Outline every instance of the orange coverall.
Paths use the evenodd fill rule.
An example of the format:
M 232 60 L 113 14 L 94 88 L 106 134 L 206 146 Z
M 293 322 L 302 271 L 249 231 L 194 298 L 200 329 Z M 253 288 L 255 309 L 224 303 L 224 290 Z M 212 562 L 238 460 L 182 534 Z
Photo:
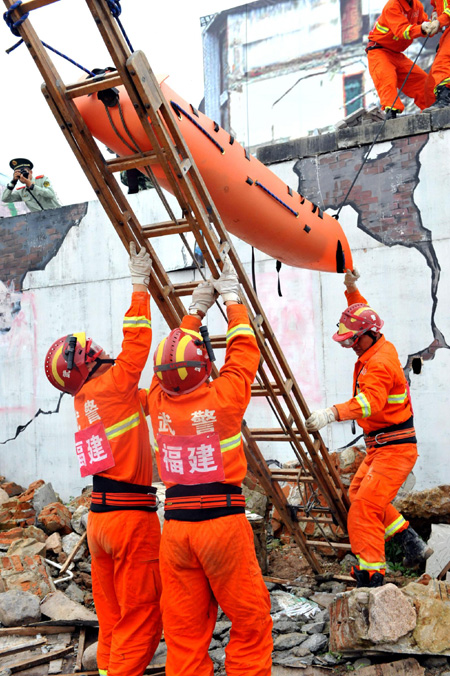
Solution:
M 417 443 L 400 443 L 396 441 L 367 449 L 367 455 L 354 477 L 349 490 L 351 505 L 348 517 L 348 529 L 352 551 L 357 558 L 361 570 L 385 574 L 385 540 L 407 528 L 409 524 L 391 503 L 416 462 L 417 456 Z M 382 336 L 376 343 L 360 356 L 355 364 L 353 384 L 355 396 L 346 402 L 336 405 L 340 420 L 356 419 L 364 432 L 367 440 L 374 440 L 369 435 L 374 432 L 380 433 L 385 428 L 411 420 L 409 427 L 413 427 L 411 406 L 408 387 L 395 347 Z M 348 304 L 361 303 L 367 304 L 365 298 L 357 290 L 351 293 L 346 292 Z
M 93 596 L 100 626 L 97 659 L 100 674 L 111 676 L 142 676 L 161 639 L 162 625 L 159 603 L 161 588 L 159 569 L 160 526 L 157 514 L 134 502 L 145 501 L 152 482 L 152 460 L 148 426 L 142 409 L 138 387 L 140 376 L 147 360 L 151 344 L 150 297 L 147 292 L 133 292 L 131 305 L 124 318 L 122 350 L 112 367 L 104 374 L 85 383 L 75 398 L 74 403 L 79 429 L 84 429 L 101 420 L 114 457 L 115 466 L 94 476 L 93 502 L 88 521 L 88 541 L 92 559 Z M 113 503 L 112 511 L 91 511 L 106 508 L 94 504 L 94 497 L 100 489 L 100 503 L 108 495 L 108 501 Z
M 450 30 L 448 27 L 450 24 L 450 4 L 449 0 L 431 0 L 431 3 L 436 10 L 441 28 L 445 26 L 445 30 L 440 39 L 437 53 L 426 80 L 425 88 L 426 106 L 432 105 L 435 99 L 436 91 L 436 86 L 443 85 L 450 89 Z
M 402 53 L 412 44 L 415 38 L 424 37 L 421 30 L 421 24 L 429 19 L 420 0 L 412 0 L 410 5 L 407 0 L 388 0 L 380 16 L 368 36 L 369 42 L 366 50 L 368 58 L 369 71 L 380 99 L 382 109 L 392 109 L 401 113 L 405 108 L 399 96 L 396 100 L 399 89 L 403 83 L 412 65 L 412 61 Z M 424 90 L 427 73 L 415 64 L 402 91 L 406 95 L 414 99 L 415 103 L 421 110 L 426 107 Z
M 208 650 L 216 621 L 218 604 L 232 622 L 230 640 L 226 649 L 225 667 L 228 676 L 270 676 L 272 644 L 269 594 L 263 580 L 254 549 L 253 533 L 245 515 L 245 504 L 240 487 L 247 468 L 241 434 L 243 416 L 251 397 L 251 386 L 257 371 L 260 355 L 245 307 L 241 305 L 227 306 L 228 320 L 226 357 L 218 379 L 203 384 L 190 393 L 172 397 L 161 390 L 157 376 L 153 378 L 147 401 L 155 438 L 159 441 L 156 456 L 160 473 L 172 462 L 176 468 L 176 450 L 179 440 L 189 438 L 190 447 L 194 448 L 197 435 L 209 433 L 218 435 L 215 458 L 225 474 L 223 480 L 212 483 L 202 483 L 201 470 L 195 477 L 195 484 L 182 472 L 178 482 L 166 481 L 165 521 L 161 543 L 162 610 L 167 651 L 166 676 L 213 676 L 214 668 Z M 194 316 L 185 316 L 180 329 L 199 332 L 200 319 Z M 172 456 L 165 452 L 160 440 L 166 437 L 172 442 Z M 178 466 L 179 471 L 189 474 L 189 467 Z M 219 500 L 213 508 L 207 500 Z M 201 467 L 201 459 L 194 458 L 197 467 Z M 180 501 L 195 508 L 180 507 Z M 203 455 L 203 465 L 209 461 Z

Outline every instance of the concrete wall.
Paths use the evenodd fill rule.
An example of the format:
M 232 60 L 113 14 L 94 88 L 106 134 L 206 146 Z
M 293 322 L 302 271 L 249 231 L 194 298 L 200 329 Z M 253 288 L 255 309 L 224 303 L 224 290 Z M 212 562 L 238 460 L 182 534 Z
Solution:
M 55 339 L 72 331 L 84 330 L 113 355 L 120 351 L 122 315 L 127 308 L 131 291 L 127 265 L 127 254 L 98 203 L 92 202 L 40 213 L 2 219 L 0 255 L 0 474 L 25 485 L 38 478 L 51 482 L 64 498 L 77 494 L 88 481 L 80 479 L 73 444 L 75 422 L 71 398 L 65 394 L 58 413 L 39 414 L 15 440 L 4 442 L 15 436 L 17 428 L 29 422 L 40 408 L 46 413 L 55 410 L 59 394 L 47 381 L 42 366 L 47 349 Z M 450 375 L 450 354 L 446 340 L 449 334 L 450 243 L 447 225 L 450 139 L 450 115 L 445 111 L 436 116 L 422 115 L 389 122 L 339 216 L 362 274 L 361 290 L 385 320 L 385 336 L 394 342 L 406 371 L 413 355 L 423 355 L 423 374 L 410 376 L 421 456 L 416 466 L 419 488 L 450 482 L 450 466 L 447 460 L 446 441 L 450 426 L 447 385 Z M 311 410 L 350 398 L 354 355 L 330 340 L 344 303 L 342 277 L 283 267 L 281 273 L 282 298 L 278 297 L 275 261 L 256 251 L 257 292 Z M 377 124 L 343 130 L 327 137 L 317 137 L 261 149 L 261 157 L 280 176 L 320 206 L 335 214 L 378 128 Z M 156 252 L 176 282 L 198 278 L 179 239 L 175 236 L 156 241 Z M 129 198 L 143 224 L 166 219 L 154 191 L 145 191 Z M 267 403 L 259 398 L 250 405 L 246 418 L 250 426 L 270 427 L 274 424 Z M 323 434 L 329 448 L 338 448 L 353 439 L 349 423 L 331 425 Z M 294 457 L 285 444 L 261 444 L 265 457 L 285 461 Z M 207 318 L 211 333 L 224 332 L 224 321 L 215 307 Z M 154 347 L 166 332 L 166 326 L 153 306 Z M 250 270 L 251 246 L 235 240 L 240 256 Z M 142 385 L 148 385 L 151 375 L 150 360 L 142 377 Z

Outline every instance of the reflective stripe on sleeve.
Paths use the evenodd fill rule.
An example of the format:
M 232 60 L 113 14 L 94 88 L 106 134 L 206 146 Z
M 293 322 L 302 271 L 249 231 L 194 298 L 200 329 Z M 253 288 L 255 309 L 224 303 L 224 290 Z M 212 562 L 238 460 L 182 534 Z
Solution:
M 220 441 L 221 452 L 223 453 L 227 451 L 231 450 L 240 446 L 242 436 L 240 432 L 238 434 L 232 437 Z
M 405 402 L 408 398 L 408 394 L 406 389 L 403 393 L 394 395 L 388 395 L 387 399 L 388 403 L 401 403 Z
M 412 25 L 409 25 L 405 30 L 403 34 L 404 39 L 409 40 L 411 39 L 410 32 L 411 27 L 412 29 Z
M 227 331 L 226 338 L 226 342 L 228 345 L 228 342 L 238 335 L 251 335 L 255 336 L 254 332 L 251 326 L 244 324 L 240 324 L 233 327 Z
M 151 329 L 151 320 L 144 316 L 134 316 L 136 317 L 125 316 L 123 322 L 123 327 L 130 328 L 147 328 Z
M 375 27 L 377 30 L 384 34 L 388 33 L 390 28 L 381 26 L 378 22 L 376 22 Z
M 363 414 L 363 418 L 369 417 L 371 414 L 371 407 L 369 402 L 365 394 L 361 392 L 355 398 L 362 410 Z
M 385 529 L 385 539 L 387 539 L 391 537 L 401 529 L 406 523 L 405 518 L 401 515 Z
M 108 439 L 112 439 L 125 433 L 132 429 L 140 424 L 140 420 L 139 411 L 128 418 L 121 421 L 105 429 L 106 435 Z

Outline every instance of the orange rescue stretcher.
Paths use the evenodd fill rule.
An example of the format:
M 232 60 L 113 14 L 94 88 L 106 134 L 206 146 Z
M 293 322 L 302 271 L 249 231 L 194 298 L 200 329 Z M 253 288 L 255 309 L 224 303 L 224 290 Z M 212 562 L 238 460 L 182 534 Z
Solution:
M 247 151 L 226 131 L 175 93 L 166 83 L 164 78 L 158 78 L 162 93 L 171 104 L 176 121 L 201 175 L 227 229 L 231 233 L 283 263 L 296 267 L 329 272 L 342 272 L 353 267 L 351 251 L 346 237 L 338 221 L 284 183 L 280 178 Z M 76 104 L 92 135 L 120 156 L 131 155 L 136 143 L 141 151 L 153 150 L 124 87 L 119 86 L 119 105 L 107 108 L 96 93 L 78 98 Z M 171 188 L 161 167 L 155 164 L 152 169 L 160 185 L 170 192 Z

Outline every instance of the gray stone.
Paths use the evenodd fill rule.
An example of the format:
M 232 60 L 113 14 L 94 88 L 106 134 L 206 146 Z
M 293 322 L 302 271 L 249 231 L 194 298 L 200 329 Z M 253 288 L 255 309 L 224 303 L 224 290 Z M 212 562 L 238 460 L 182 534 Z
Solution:
M 353 665 L 356 671 L 357 670 L 361 668 L 369 666 L 372 664 L 370 659 L 366 658 L 360 658 L 355 661 Z
M 93 671 L 98 668 L 97 661 L 97 655 L 98 641 L 85 648 L 82 659 L 82 665 L 85 670 Z
M 87 561 L 81 561 L 79 562 L 78 562 L 76 567 L 81 571 L 84 572 L 91 574 L 91 570 L 92 568 L 91 563 L 90 563 Z
M 335 601 L 336 595 L 332 593 L 321 592 L 315 593 L 311 596 L 310 600 L 318 604 L 324 608 L 328 608 Z
M 8 668 L 1 670 L 0 672 L 0 676 L 10 676 L 12 675 L 12 671 Z
M 432 577 L 437 578 L 450 561 L 450 524 L 432 524 L 431 529 L 431 535 L 428 544 L 434 551 L 430 557 L 426 562 L 426 573 Z
M 274 641 L 274 650 L 288 650 L 303 643 L 307 639 L 307 635 L 301 633 L 295 632 L 291 632 L 293 633 L 281 634 L 276 637 Z
M 6 502 L 7 502 L 10 500 L 10 496 L 8 494 L 5 490 L 0 488 L 0 506 Z
M 289 587 L 289 591 L 296 596 L 305 598 L 309 598 L 311 597 L 313 593 L 312 589 L 308 587 L 298 586 L 292 586 L 294 587 Z
M 448 665 L 448 659 L 444 656 L 430 656 L 425 658 L 422 662 L 423 665 L 428 668 L 434 668 L 446 666 Z
M 330 676 L 330 671 L 317 667 L 309 666 L 305 666 L 303 661 L 300 668 L 301 669 L 288 667 L 283 665 L 273 665 L 272 669 L 271 676 Z
M 308 637 L 302 644 L 302 648 L 307 649 L 313 653 L 324 651 L 328 644 L 328 639 L 325 635 L 318 633 L 320 634 L 313 634 Z
M 285 619 L 285 620 L 282 619 L 274 621 L 273 629 L 274 633 L 283 634 L 292 632 L 296 632 L 301 624 L 294 620 Z
M 153 656 L 152 660 L 150 664 L 153 666 L 160 665 L 165 665 L 167 654 L 167 646 L 165 642 L 161 641 L 158 646 Z
M 34 509 L 37 515 L 41 512 L 43 508 L 49 504 L 53 503 L 58 502 L 58 498 L 53 488 L 51 483 L 45 483 L 35 491 L 34 495 L 31 502 Z
M 304 633 L 309 634 L 315 634 L 323 632 L 325 624 L 325 622 L 321 621 L 323 622 L 318 622 L 308 623 L 304 625 L 303 624 L 302 630 Z
M 76 533 L 70 533 L 62 538 L 62 543 L 63 551 L 68 555 L 70 555 L 72 551 L 78 543 L 81 538 L 81 536 Z M 80 548 L 76 553 L 73 560 L 76 561 L 80 560 L 83 556 L 86 550 L 85 544 L 82 544 Z
M 65 590 L 65 594 L 73 601 L 79 603 L 83 603 L 84 599 L 84 593 L 80 587 L 75 583 L 71 582 Z
M 225 661 L 225 652 L 223 648 L 219 648 L 214 650 L 209 651 L 209 654 L 211 658 L 215 663 L 219 664 L 223 664 Z
M 398 639 L 414 629 L 417 621 L 415 610 L 411 601 L 410 602 L 394 584 L 390 583 L 372 590 L 371 589 L 369 607 L 369 627 L 367 636 L 370 641 L 374 643 L 395 643 Z
M 218 620 L 216 623 L 213 633 L 214 638 L 219 638 L 221 637 L 229 631 L 231 627 L 231 622 L 228 620 Z
M 52 620 L 86 620 L 97 621 L 97 617 L 95 613 L 89 610 L 80 604 L 75 602 L 70 599 L 61 591 L 57 591 L 48 594 L 41 603 L 41 612 Z
M 50 551 L 56 554 L 62 553 L 62 542 L 60 533 L 54 531 L 47 539 L 45 544 L 47 551 Z
M 8 627 L 15 627 L 25 625 L 39 621 L 41 617 L 40 604 L 39 598 L 29 592 L 17 590 L 10 590 L 0 594 L 0 621 L 3 626 Z
M 45 543 L 39 542 L 33 538 L 21 538 L 13 541 L 7 551 L 7 556 L 17 555 L 18 556 L 35 556 L 33 555 L 45 556 L 46 551 L 46 547 Z
M 277 584 L 271 582 L 265 581 L 265 585 L 268 591 L 270 592 L 274 590 L 277 586 Z
M 80 535 L 84 534 L 86 527 L 83 521 L 83 516 L 89 513 L 89 508 L 84 505 L 79 505 L 75 511 L 72 516 L 71 522 L 71 526 L 74 531 Z
M 285 666 L 295 670 L 302 669 L 303 674 L 303 666 L 305 663 L 304 658 L 300 658 L 290 653 L 286 654 L 282 653 L 275 653 L 272 658 L 272 662 L 275 664 Z
M 209 645 L 209 650 L 212 650 L 223 647 L 222 646 L 222 644 L 220 640 L 216 639 L 213 637 L 211 640 L 210 647 Z

